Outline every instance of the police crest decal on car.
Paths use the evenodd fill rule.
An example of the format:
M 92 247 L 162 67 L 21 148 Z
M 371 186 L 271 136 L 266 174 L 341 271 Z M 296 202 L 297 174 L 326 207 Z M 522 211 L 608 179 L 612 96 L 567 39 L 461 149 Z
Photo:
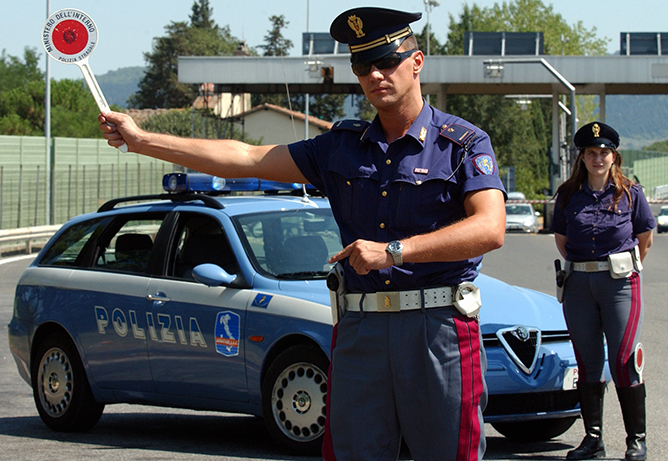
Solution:
M 228 311 L 218 313 L 216 320 L 215 335 L 216 351 L 221 354 L 229 357 L 239 355 L 239 349 L 240 316 L 234 312 Z

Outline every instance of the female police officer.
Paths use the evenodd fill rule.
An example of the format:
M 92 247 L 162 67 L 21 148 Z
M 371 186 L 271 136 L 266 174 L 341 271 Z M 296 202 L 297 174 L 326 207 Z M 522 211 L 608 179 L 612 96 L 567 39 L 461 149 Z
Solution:
M 642 357 L 637 351 L 643 314 L 641 290 L 641 263 L 652 243 L 652 231 L 656 223 L 640 186 L 625 177 L 621 170 L 621 157 L 617 151 L 619 136 L 613 128 L 601 122 L 592 122 L 580 128 L 573 138 L 579 153 L 571 177 L 559 187 L 551 228 L 554 233 L 558 249 L 566 261 L 567 280 L 564 287 L 563 301 L 564 313 L 575 351 L 579 371 L 578 392 L 586 434 L 580 446 L 568 453 L 567 459 L 590 459 L 606 456 L 602 436 L 602 416 L 605 382 L 603 377 L 604 355 L 604 334 L 607 341 L 609 364 L 621 406 L 627 435 L 626 460 L 645 460 L 645 387 L 635 362 Z

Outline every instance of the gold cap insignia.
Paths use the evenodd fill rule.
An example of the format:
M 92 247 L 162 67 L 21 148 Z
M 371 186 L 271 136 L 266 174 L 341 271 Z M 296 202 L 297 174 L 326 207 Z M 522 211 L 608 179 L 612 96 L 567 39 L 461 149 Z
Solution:
M 356 33 L 356 38 L 361 38 L 365 36 L 365 33 L 362 31 L 363 23 L 361 19 L 355 15 L 352 15 L 348 17 L 348 24 L 352 30 Z
M 596 138 L 600 137 L 600 127 L 598 124 L 594 124 L 592 127 L 592 131 L 594 135 L 595 139 Z

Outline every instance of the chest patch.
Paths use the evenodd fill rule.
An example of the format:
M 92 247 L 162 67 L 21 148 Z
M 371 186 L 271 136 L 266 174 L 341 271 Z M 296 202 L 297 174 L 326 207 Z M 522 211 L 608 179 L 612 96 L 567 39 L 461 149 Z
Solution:
M 494 174 L 495 170 L 494 162 L 491 156 L 487 154 L 483 154 L 475 157 L 472 160 L 476 169 L 483 175 L 489 175 Z

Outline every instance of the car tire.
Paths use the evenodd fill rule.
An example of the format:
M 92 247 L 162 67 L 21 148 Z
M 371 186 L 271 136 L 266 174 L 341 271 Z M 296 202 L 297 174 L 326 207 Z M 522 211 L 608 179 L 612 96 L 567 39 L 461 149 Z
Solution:
M 514 422 L 492 423 L 492 426 L 500 433 L 511 440 L 519 442 L 531 442 L 546 441 L 556 437 L 564 433 L 573 425 L 577 418 L 575 417 L 561 418 L 523 421 Z
M 37 348 L 32 368 L 32 383 L 34 400 L 41 419 L 50 429 L 61 432 L 76 432 L 87 431 L 97 423 L 103 413 L 104 405 L 96 402 L 92 394 L 84 368 L 75 346 L 69 337 L 63 333 L 58 332 L 51 334 L 45 338 Z
M 327 387 L 327 371 L 330 363 L 319 347 L 312 345 L 297 345 L 289 348 L 279 354 L 270 366 L 264 379 L 262 389 L 263 411 L 265 423 L 272 437 L 284 448 L 295 454 L 304 455 L 320 455 L 325 427 Z

